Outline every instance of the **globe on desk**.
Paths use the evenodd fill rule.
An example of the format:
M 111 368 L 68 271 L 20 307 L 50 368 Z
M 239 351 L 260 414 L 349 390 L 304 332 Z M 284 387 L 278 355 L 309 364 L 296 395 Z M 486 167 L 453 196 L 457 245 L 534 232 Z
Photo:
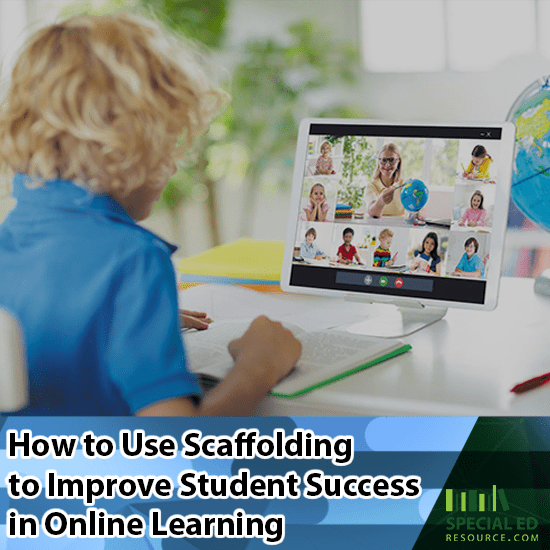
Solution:
M 525 89 L 516 100 L 509 111 L 507 119 L 515 123 L 516 129 L 516 145 L 512 176 L 511 197 L 522 213 L 528 218 L 550 232 L 550 76 L 537 80 Z M 535 282 L 535 290 L 544 294 L 550 295 L 550 270 L 546 270 Z
M 403 186 L 400 197 L 403 207 L 410 212 L 417 212 L 425 206 L 428 200 L 429 191 L 426 185 L 421 180 L 415 179 L 410 179 Z

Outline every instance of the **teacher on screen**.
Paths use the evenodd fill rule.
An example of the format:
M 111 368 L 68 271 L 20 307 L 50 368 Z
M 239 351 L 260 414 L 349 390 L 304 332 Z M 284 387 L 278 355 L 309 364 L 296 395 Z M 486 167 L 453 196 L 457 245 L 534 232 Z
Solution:
M 396 190 L 402 183 L 401 171 L 402 167 L 402 159 L 398 147 L 392 143 L 385 144 L 379 153 L 377 166 L 372 180 L 367 186 L 365 192 L 365 202 L 369 216 L 376 218 L 382 216 L 405 216 L 405 210 L 400 199 L 400 193 Z

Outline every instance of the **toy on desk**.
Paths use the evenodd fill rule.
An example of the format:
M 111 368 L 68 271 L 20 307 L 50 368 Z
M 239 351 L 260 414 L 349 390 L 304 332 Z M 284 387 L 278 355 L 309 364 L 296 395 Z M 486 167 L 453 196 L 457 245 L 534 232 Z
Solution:
M 348 227 L 343 230 L 343 238 L 344 242 L 338 249 L 337 253 L 340 263 L 345 264 L 353 264 L 355 259 L 358 265 L 364 265 L 355 246 L 351 244 L 354 234 L 354 229 Z
M 354 212 L 354 211 L 350 205 L 338 203 L 336 206 L 335 217 L 335 219 L 351 219 Z
M 425 183 L 417 179 L 410 179 L 403 185 L 400 198 L 404 208 L 410 212 L 418 212 L 426 205 L 429 195 L 429 191 Z
M 405 223 L 416 225 L 425 225 L 424 217 L 420 212 L 425 205 L 427 204 L 429 196 L 429 191 L 425 183 L 417 179 L 409 179 L 402 187 L 400 198 L 403 206 L 409 213 L 409 217 L 405 219 Z

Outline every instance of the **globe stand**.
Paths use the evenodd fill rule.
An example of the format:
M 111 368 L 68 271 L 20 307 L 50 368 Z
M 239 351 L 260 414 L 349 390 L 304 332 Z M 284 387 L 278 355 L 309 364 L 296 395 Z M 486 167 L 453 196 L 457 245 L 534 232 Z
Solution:
M 447 308 L 442 308 L 427 306 L 420 304 L 415 304 L 403 306 L 397 306 L 390 304 L 370 304 L 369 309 L 369 318 L 363 321 L 349 325 L 346 330 L 351 333 L 386 338 L 396 338 L 406 336 L 414 333 L 424 328 L 433 324 L 443 318 L 447 312 Z
M 545 296 L 550 297 L 550 269 L 547 269 L 537 276 L 534 283 L 534 290 L 537 294 Z

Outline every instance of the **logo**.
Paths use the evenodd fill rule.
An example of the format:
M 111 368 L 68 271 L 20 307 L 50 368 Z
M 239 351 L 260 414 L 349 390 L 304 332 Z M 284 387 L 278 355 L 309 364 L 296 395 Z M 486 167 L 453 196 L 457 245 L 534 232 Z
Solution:
M 450 489 L 446 489 L 446 506 L 445 508 L 447 512 L 459 511 L 466 512 L 474 512 L 497 511 L 497 501 L 500 501 L 500 510 L 507 512 L 510 508 L 503 489 L 497 489 L 496 485 L 493 485 L 492 493 L 487 494 L 474 489 L 466 491 L 457 491 Z
M 480 542 L 484 543 L 503 542 L 538 542 L 539 534 L 533 532 L 538 526 L 538 518 L 531 516 L 525 516 L 525 506 L 515 507 L 509 501 L 503 489 L 499 489 L 494 484 L 491 490 L 485 490 L 471 489 L 465 490 L 445 489 L 445 511 L 448 515 L 445 519 L 445 542 Z M 522 515 L 516 515 L 516 511 L 520 511 Z
M 381 276 L 379 282 L 380 286 L 385 287 L 388 283 L 388 278 L 384 276 Z

